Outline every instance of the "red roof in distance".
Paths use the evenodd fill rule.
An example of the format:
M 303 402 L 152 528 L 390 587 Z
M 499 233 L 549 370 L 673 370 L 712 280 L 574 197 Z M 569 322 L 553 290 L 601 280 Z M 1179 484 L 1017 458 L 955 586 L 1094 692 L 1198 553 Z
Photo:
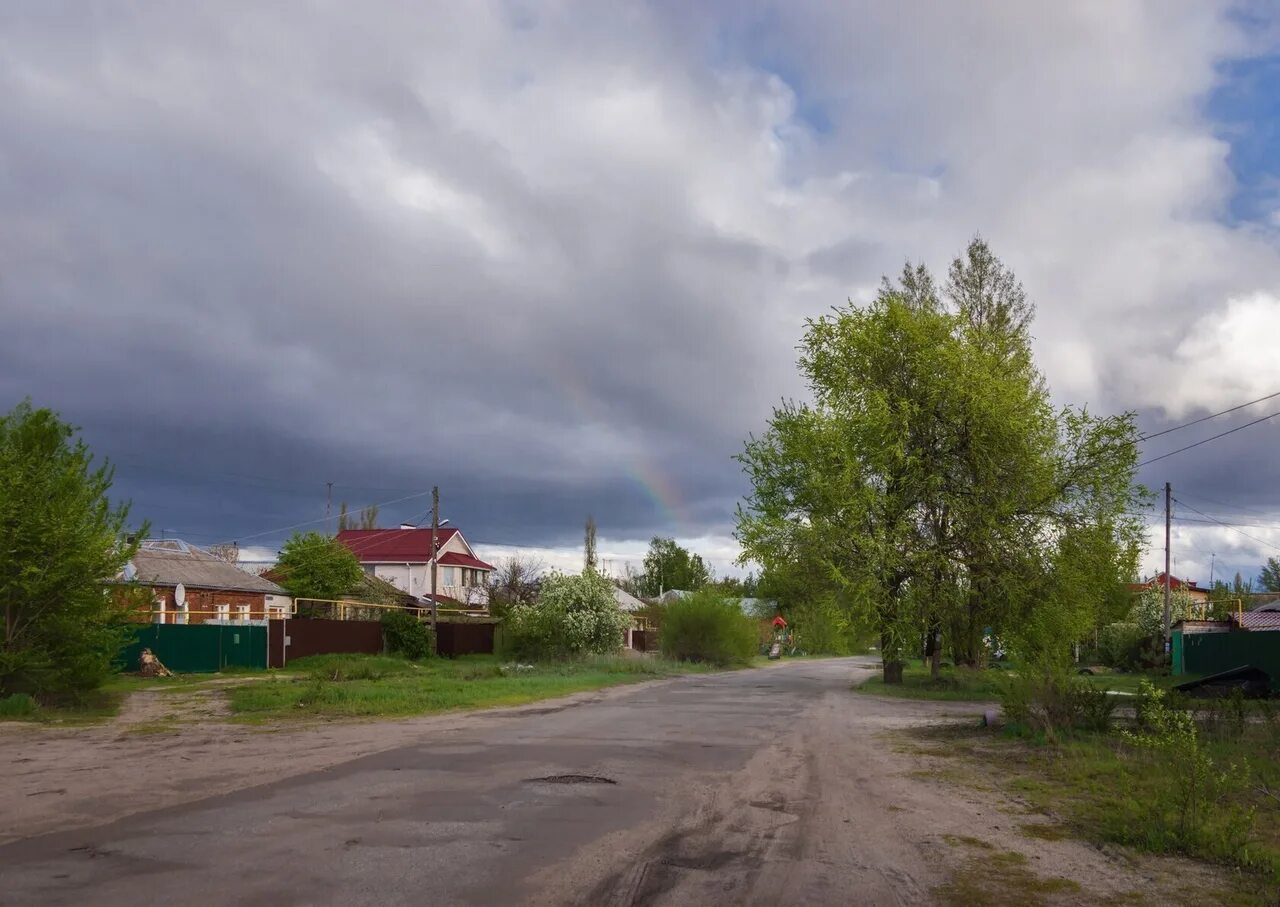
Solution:
M 336 539 L 350 549 L 362 563 L 392 562 L 428 563 L 431 559 L 432 530 L 428 528 L 412 529 L 351 529 L 338 531 Z M 438 529 L 438 544 L 442 547 L 459 531 L 453 526 Z

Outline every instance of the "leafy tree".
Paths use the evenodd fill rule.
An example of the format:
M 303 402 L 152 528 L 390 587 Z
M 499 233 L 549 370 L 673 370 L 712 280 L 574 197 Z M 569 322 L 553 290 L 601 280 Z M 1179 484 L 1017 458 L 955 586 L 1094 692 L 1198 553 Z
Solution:
M 739 512 L 738 532 L 745 558 L 763 565 L 767 574 L 802 576 L 834 593 L 879 633 L 887 682 L 899 680 L 903 658 L 924 648 L 935 656 L 935 670 L 945 635 L 958 662 L 979 663 L 990 635 L 1015 637 L 1023 651 L 1066 653 L 1068 644 L 1096 624 L 1101 607 L 1132 568 L 1142 528 L 1134 512 L 1141 499 L 1131 480 L 1136 460 L 1136 432 L 1131 415 L 1100 419 L 1075 409 L 1054 410 L 1030 349 L 1031 307 L 1017 282 L 979 239 L 952 265 L 943 299 L 926 269 L 907 267 L 898 285 L 887 282 L 867 308 L 846 307 L 808 324 L 798 363 L 813 395 L 813 404 L 785 403 L 775 410 L 766 435 L 750 440 L 740 458 L 754 491 Z
M 137 543 L 125 539 L 128 505 L 112 506 L 108 496 L 114 473 L 107 463 L 93 469 L 91 453 L 82 441 L 73 439 L 75 430 L 47 409 L 35 409 L 25 401 L 0 419 L 0 604 L 4 618 L 0 663 L 0 694 L 24 693 L 46 698 L 94 690 L 113 671 L 113 662 L 124 643 L 122 608 L 117 598 L 107 595 L 107 583 L 117 576 L 136 551 Z
M 654 537 L 644 560 L 644 571 L 640 581 L 641 594 L 647 597 L 654 597 L 666 590 L 676 589 L 688 591 L 697 591 L 713 580 L 712 572 L 700 555 L 692 553 L 669 538 Z
M 1259 584 L 1264 591 L 1271 592 L 1280 592 L 1280 558 L 1272 556 L 1268 559 L 1261 569 L 1259 577 Z
M 336 599 L 349 593 L 360 581 L 363 571 L 358 559 L 351 551 L 335 539 L 316 532 L 296 533 L 282 547 L 276 570 L 281 575 L 281 584 L 293 597 L 308 599 Z

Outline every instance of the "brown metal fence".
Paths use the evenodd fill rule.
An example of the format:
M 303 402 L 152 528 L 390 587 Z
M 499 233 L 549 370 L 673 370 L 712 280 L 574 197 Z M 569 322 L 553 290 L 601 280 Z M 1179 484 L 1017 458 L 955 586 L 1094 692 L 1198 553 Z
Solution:
M 323 654 L 381 654 L 384 648 L 382 628 L 380 621 L 308 619 L 269 621 L 268 658 L 269 667 L 278 668 L 305 656 Z
M 495 622 L 445 622 L 437 623 L 437 653 L 442 656 L 449 657 L 472 654 L 493 654 L 495 650 Z

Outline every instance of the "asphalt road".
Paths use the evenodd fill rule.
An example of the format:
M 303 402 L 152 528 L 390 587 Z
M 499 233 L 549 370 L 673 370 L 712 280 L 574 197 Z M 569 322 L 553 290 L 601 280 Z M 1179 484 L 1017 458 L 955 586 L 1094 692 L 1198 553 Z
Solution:
M 99 827 L 28 838 L 0 847 L 0 905 L 243 905 L 774 904 L 920 903 L 940 877 L 941 847 L 896 817 L 895 812 L 931 810 L 929 792 L 914 793 L 876 732 L 911 720 L 916 703 L 890 702 L 849 692 L 852 679 L 867 675 L 868 658 L 794 662 L 766 669 L 692 677 L 609 692 L 596 701 L 505 715 L 315 772 L 189 804 L 137 814 Z

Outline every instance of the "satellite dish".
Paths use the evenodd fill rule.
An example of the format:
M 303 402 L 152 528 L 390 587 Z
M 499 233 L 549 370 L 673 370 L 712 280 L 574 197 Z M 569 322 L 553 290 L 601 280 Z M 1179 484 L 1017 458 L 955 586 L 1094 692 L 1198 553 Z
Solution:
M 131 582 L 137 577 L 137 569 L 131 560 L 125 564 L 122 573 L 123 579 L 127 582 Z
M 184 584 L 180 582 L 175 586 L 174 596 L 175 604 L 180 607 L 185 604 L 185 588 Z

